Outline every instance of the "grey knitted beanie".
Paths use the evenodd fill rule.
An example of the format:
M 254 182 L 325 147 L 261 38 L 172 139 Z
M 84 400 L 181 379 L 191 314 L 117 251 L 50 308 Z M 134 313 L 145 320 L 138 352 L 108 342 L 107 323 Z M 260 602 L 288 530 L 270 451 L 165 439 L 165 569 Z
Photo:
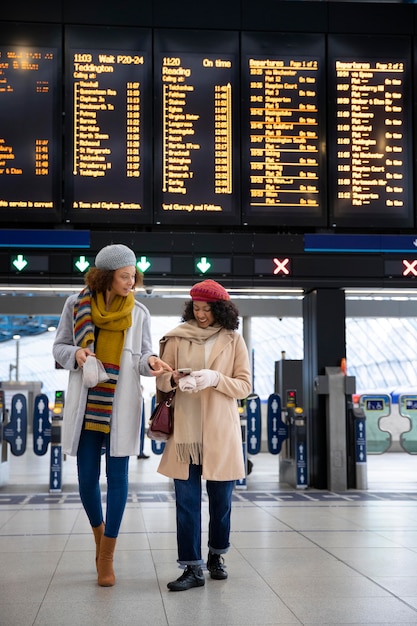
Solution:
M 136 266 L 136 257 L 133 251 L 123 244 L 112 244 L 114 245 L 109 245 L 100 250 L 95 259 L 95 265 L 98 269 L 107 270 L 114 270 L 128 266 Z

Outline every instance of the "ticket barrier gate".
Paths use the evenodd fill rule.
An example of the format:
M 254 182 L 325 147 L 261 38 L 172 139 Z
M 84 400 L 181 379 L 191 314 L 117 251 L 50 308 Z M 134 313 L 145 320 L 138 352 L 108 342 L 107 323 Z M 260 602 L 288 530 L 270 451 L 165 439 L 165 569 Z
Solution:
M 4 438 L 3 433 L 6 421 L 7 413 L 6 414 L 5 404 L 4 391 L 0 389 L 0 487 L 8 483 L 9 477 L 9 468 L 7 451 L 7 443 Z
M 53 410 L 52 425 L 49 416 L 49 400 L 45 394 L 39 394 L 34 398 L 33 415 L 33 451 L 38 457 L 46 454 L 49 443 L 51 444 L 50 491 L 61 491 L 62 457 L 61 434 L 61 424 L 63 416 L 64 396 L 64 391 L 57 391 L 55 395 L 55 405 Z M 26 452 L 27 433 L 28 429 L 27 402 L 26 396 L 21 393 L 13 394 L 11 401 L 10 420 L 7 419 L 7 412 L 5 408 L 4 391 L 0 389 L 0 486 L 7 483 L 9 478 L 7 455 L 7 444 L 9 444 L 11 452 L 14 456 L 21 456 Z
M 409 394 L 401 394 L 398 400 L 399 414 L 409 420 L 410 427 L 408 431 L 401 433 L 400 438 L 400 444 L 403 450 L 409 454 L 417 454 L 417 395 Z
M 245 475 L 242 479 L 236 480 L 235 484 L 235 488 L 242 490 L 247 489 L 247 478 L 248 456 L 248 424 L 247 407 L 247 403 L 242 404 L 244 405 L 239 405 L 240 425 L 241 429 L 242 441 L 242 448 L 244 463 L 245 471 Z
M 285 482 L 298 489 L 304 489 L 308 487 L 307 443 L 307 420 L 303 410 L 301 407 L 287 405 L 286 412 L 286 423 L 288 430 L 288 438 L 284 440 L 281 449 L 279 469 L 280 482 Z
M 55 391 L 55 403 L 52 414 L 51 437 L 50 477 L 49 492 L 62 492 L 62 463 L 63 459 L 61 437 L 61 428 L 63 416 L 64 400 L 64 391 Z
M 368 454 L 381 454 L 388 451 L 392 444 L 392 434 L 382 428 L 381 419 L 388 417 L 391 413 L 391 397 L 387 394 L 365 394 L 360 396 L 359 401 L 359 406 L 363 411 L 366 417 L 366 422 L 367 438 L 366 445 Z
M 62 457 L 61 434 L 61 425 L 63 416 L 64 396 L 64 391 L 55 391 L 55 403 L 52 412 L 52 420 L 50 419 L 49 402 L 48 397 L 44 394 L 39 394 L 35 399 L 34 404 L 33 427 L 33 451 L 38 456 L 42 456 L 46 454 L 50 443 L 51 447 L 50 454 L 50 473 L 49 492 L 62 492 Z
M 317 377 L 314 382 L 315 393 L 327 396 L 326 403 L 327 458 L 328 490 L 339 492 L 346 491 L 349 487 L 366 488 L 366 478 L 367 474 L 366 457 L 363 453 L 366 449 L 366 445 L 359 443 L 364 435 L 364 420 L 359 420 L 359 414 L 356 418 L 362 423 L 361 436 L 358 431 L 358 449 L 362 450 L 361 468 L 357 480 L 355 475 L 355 485 L 350 484 L 352 477 L 348 469 L 350 456 L 355 454 L 352 448 L 356 439 L 353 435 L 349 438 L 348 400 L 355 392 L 356 381 L 354 377 L 345 375 L 340 367 L 325 367 L 325 374 Z M 356 484 L 359 479 L 360 485 Z
M 347 403 L 348 427 L 347 431 L 348 451 L 348 488 L 353 488 L 365 490 L 368 488 L 367 473 L 367 445 L 366 422 L 366 415 L 364 411 L 361 407 L 354 407 L 353 402 L 349 401 Z

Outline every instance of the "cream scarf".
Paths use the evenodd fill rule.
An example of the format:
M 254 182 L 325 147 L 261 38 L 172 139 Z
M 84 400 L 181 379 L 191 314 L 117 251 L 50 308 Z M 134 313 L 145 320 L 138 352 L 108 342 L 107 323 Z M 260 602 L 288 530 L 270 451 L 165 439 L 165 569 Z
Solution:
M 178 460 L 183 463 L 202 464 L 202 430 L 201 393 L 193 393 L 181 392 L 178 388 L 175 399 L 174 422 L 174 441 Z M 215 340 L 218 333 L 222 330 L 222 326 L 211 326 L 207 328 L 200 328 L 195 320 L 191 320 L 180 325 L 166 334 L 160 341 L 160 353 L 162 358 L 167 341 L 173 337 L 180 338 L 177 357 L 176 367 L 191 367 L 194 371 L 204 368 L 206 364 L 205 353 L 205 343 L 211 339 Z

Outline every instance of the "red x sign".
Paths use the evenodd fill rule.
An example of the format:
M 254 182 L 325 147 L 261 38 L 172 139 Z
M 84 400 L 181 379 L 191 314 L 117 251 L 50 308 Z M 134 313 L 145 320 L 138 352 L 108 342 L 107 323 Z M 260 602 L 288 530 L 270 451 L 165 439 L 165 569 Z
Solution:
M 274 275 L 282 274 L 287 275 L 291 274 L 290 273 L 289 262 L 290 262 L 289 258 L 280 259 L 276 258 L 273 259 L 273 260 L 276 266 L 273 272 Z
M 405 276 L 409 275 L 417 276 L 417 259 L 410 261 L 403 259 L 403 267 L 404 265 L 403 276 Z

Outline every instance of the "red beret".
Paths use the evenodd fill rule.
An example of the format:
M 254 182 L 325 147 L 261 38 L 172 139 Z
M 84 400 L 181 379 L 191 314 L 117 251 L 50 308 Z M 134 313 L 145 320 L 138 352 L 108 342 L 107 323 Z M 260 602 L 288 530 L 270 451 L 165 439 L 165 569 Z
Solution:
M 193 286 L 190 291 L 190 295 L 193 301 L 213 302 L 221 300 L 230 300 L 230 297 L 228 293 L 222 285 L 211 279 L 207 279 Z

